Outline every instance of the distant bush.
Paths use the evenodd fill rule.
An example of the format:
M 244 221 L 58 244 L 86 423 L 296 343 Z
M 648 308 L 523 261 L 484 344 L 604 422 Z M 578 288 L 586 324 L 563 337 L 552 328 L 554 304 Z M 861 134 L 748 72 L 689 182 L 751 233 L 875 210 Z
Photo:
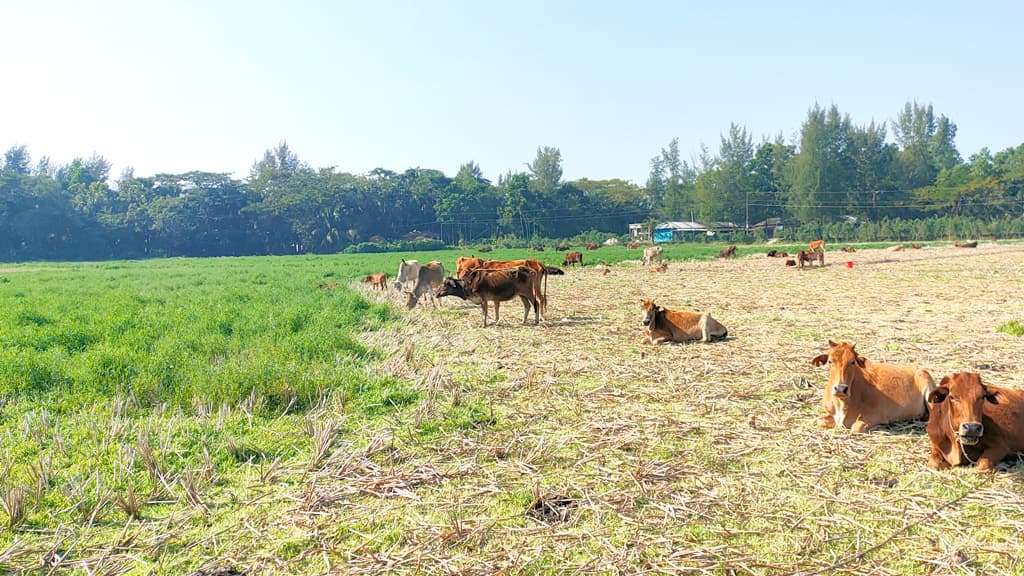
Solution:
M 426 251 L 446 249 L 446 245 L 441 240 L 429 239 L 407 241 L 401 240 L 386 243 L 372 242 L 367 242 L 350 245 L 341 252 L 347 254 L 398 252 Z

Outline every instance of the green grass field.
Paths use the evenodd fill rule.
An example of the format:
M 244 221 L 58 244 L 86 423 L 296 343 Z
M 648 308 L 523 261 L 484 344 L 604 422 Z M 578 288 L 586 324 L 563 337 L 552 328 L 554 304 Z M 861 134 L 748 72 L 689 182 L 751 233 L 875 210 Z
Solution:
M 670 272 L 656 276 L 630 263 L 640 252 L 612 246 L 584 252 L 587 267 L 601 261 L 615 266 L 608 278 L 582 269 L 552 281 L 551 316 L 540 328 L 520 326 L 513 306 L 497 327 L 479 329 L 480 309 L 458 303 L 404 312 L 395 293 L 375 294 L 357 280 L 371 272 L 394 274 L 401 257 L 443 261 L 448 270 L 465 250 L 402 254 L 158 260 L 125 262 L 0 264 L 0 573 L 205 574 L 233 566 L 242 574 L 403 573 L 669 573 L 681 568 L 714 573 L 918 573 L 930 565 L 908 547 L 933 538 L 937 550 L 965 550 L 985 563 L 935 561 L 953 572 L 1015 573 L 1020 562 L 999 559 L 1022 526 L 999 509 L 1020 509 L 1020 491 L 1004 480 L 974 495 L 987 482 L 963 470 L 941 476 L 920 470 L 919 429 L 858 439 L 813 428 L 817 406 L 807 358 L 828 338 L 853 334 L 872 353 L 907 354 L 945 331 L 927 320 L 892 324 L 894 332 L 873 332 L 879 301 L 874 292 L 848 282 L 854 275 L 893 298 L 923 298 L 910 315 L 918 320 L 938 317 L 944 292 L 921 293 L 954 274 L 986 308 L 1011 314 L 976 327 L 989 349 L 1016 347 L 1021 310 L 979 290 L 995 277 L 1005 289 L 1016 283 L 1014 256 L 990 256 L 980 268 L 957 266 L 958 252 L 859 255 L 858 267 L 788 271 L 769 259 L 714 260 L 722 245 L 669 245 Z M 641 296 L 696 305 L 710 292 L 735 339 L 716 346 L 644 347 L 636 345 L 635 306 Z M 927 356 L 940 368 L 978 365 L 1016 375 L 1018 359 L 977 354 L 955 341 Z M 848 310 L 819 316 L 799 303 L 791 312 L 776 304 L 811 298 L 828 301 L 837 289 L 864 301 Z M 972 539 L 946 541 L 939 535 L 965 515 L 988 532 Z M 488 259 L 535 258 L 559 266 L 562 253 L 496 249 Z M 769 434 L 781 413 L 789 432 Z M 764 245 L 739 248 L 740 256 L 768 250 Z M 787 465 L 794 454 L 806 462 L 801 468 Z M 828 460 L 835 453 L 850 458 L 845 465 Z

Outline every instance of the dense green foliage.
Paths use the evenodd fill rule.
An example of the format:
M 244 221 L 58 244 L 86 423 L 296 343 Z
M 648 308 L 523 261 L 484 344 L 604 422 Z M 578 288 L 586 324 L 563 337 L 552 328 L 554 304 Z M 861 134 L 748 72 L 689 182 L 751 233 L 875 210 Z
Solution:
M 979 233 L 1019 236 L 1024 205 L 1024 145 L 993 154 L 984 148 L 964 161 L 955 146 L 956 124 L 926 106 L 908 102 L 892 124 L 896 143 L 888 141 L 886 124 L 859 126 L 835 107 L 812 106 L 795 142 L 787 144 L 781 136 L 756 144 L 745 128 L 731 124 L 716 153 L 705 148 L 696 167 L 681 159 L 676 138 L 652 160 L 650 176 L 644 187 L 617 179 L 564 181 L 560 149 L 541 146 L 526 172 L 503 174 L 494 185 L 474 162 L 465 163 L 453 178 L 433 169 L 415 168 L 399 173 L 380 168 L 363 175 L 308 167 L 284 143 L 264 154 L 244 181 L 222 174 L 198 172 L 137 177 L 128 169 L 112 186 L 108 184 L 110 163 L 99 155 L 54 167 L 46 156 L 33 166 L 28 150 L 17 146 L 6 152 L 0 173 L 0 260 L 60 259 L 67 260 L 151 257 L 363 252 L 424 248 L 507 239 L 578 238 L 590 230 L 622 235 L 630 223 L 655 219 L 730 222 L 746 228 L 768 218 L 781 218 L 788 228 L 807 238 L 828 235 L 814 230 L 839 230 L 845 222 L 868 223 L 868 232 L 841 233 L 844 239 L 948 238 L 951 228 L 977 229 Z M 994 231 L 985 228 L 994 220 L 1004 221 Z M 931 224 L 891 224 L 928 219 Z

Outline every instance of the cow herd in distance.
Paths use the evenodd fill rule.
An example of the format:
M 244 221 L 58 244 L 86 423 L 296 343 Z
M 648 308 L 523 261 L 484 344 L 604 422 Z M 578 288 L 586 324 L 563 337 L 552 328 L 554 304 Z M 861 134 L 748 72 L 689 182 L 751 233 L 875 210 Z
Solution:
M 868 432 L 880 426 L 902 422 L 926 420 L 931 449 L 927 464 L 935 469 L 972 465 L 981 470 L 991 470 L 1008 456 L 1024 452 L 1024 391 L 985 385 L 977 372 L 958 372 L 943 377 L 937 385 L 928 370 L 920 367 L 875 363 L 857 352 L 853 343 L 828 341 L 828 351 L 811 359 L 812 366 L 829 366 L 829 377 L 820 402 L 824 412 L 817 424 L 823 428 L 843 427 L 857 433 Z M 488 327 L 489 303 L 493 303 L 495 324 L 499 319 L 500 303 L 519 297 L 524 307 L 523 323 L 527 325 L 532 307 L 536 326 L 547 306 L 547 276 L 566 274 L 563 269 L 545 265 L 536 259 L 488 260 L 473 256 L 458 256 L 455 276 L 446 276 L 441 261 L 423 263 L 402 259 L 393 288 L 406 294 L 406 308 L 413 309 L 425 294 L 436 307 L 436 298 L 454 296 L 481 306 L 484 327 Z M 728 329 L 708 313 L 668 309 L 645 298 L 641 303 L 644 344 L 698 341 L 709 343 L 728 338 Z M 785 262 L 786 266 L 802 267 L 815 263 L 824 267 L 825 240 L 814 240 Z M 631 242 L 626 248 L 642 249 L 641 264 L 654 273 L 667 270 L 662 246 L 644 246 Z M 583 253 L 559 246 L 565 253 L 563 267 L 583 266 Z M 364 281 L 384 291 L 388 286 L 385 272 L 365 276 Z M 718 254 L 719 259 L 736 257 L 736 246 L 728 246 Z M 771 249 L 766 256 L 785 259 L 789 254 Z M 957 248 L 976 248 L 977 242 L 956 243 Z M 604 276 L 611 269 L 603 263 L 594 266 Z M 842 254 L 856 251 L 851 247 L 841 247 Z M 598 249 L 598 244 L 587 244 L 588 251 Z M 888 249 L 902 252 L 902 244 Z

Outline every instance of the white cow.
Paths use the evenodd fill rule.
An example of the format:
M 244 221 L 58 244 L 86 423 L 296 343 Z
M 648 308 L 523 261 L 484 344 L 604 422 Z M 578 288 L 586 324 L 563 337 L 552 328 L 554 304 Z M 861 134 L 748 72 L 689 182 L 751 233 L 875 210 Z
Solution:
M 407 261 L 403 259 L 399 267 L 396 281 L 394 285 L 397 291 L 401 291 L 405 289 L 408 284 L 414 287 L 418 279 L 421 264 L 416 260 L 411 260 Z
M 663 262 L 663 248 L 660 246 L 650 246 L 645 248 L 642 261 L 643 265 L 651 265 L 656 259 L 659 263 Z
M 407 299 L 406 306 L 410 309 L 414 308 L 420 299 L 425 293 L 429 293 L 432 303 L 436 308 L 435 290 L 440 287 L 444 280 L 444 269 L 442 263 L 438 261 L 432 261 L 420 267 L 415 285 L 412 291 L 406 291 Z

